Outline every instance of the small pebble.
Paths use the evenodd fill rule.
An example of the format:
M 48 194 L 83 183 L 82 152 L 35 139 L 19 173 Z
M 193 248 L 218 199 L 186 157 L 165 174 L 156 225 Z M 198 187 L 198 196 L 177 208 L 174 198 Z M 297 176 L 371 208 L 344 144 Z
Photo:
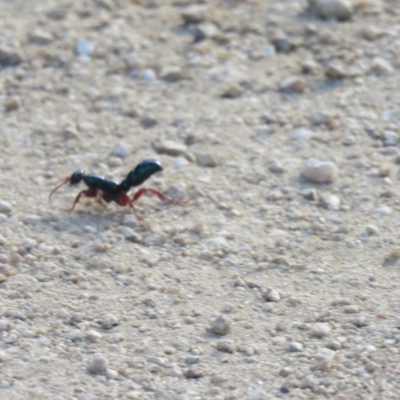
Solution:
M 184 79 L 184 75 L 181 67 L 175 66 L 168 66 L 170 67 L 165 67 L 160 71 L 159 78 L 165 81 L 170 82 L 176 82 L 181 80 Z
M 315 336 L 321 338 L 328 336 L 329 336 L 331 330 L 329 324 L 325 323 L 315 323 L 310 330 L 310 334 L 313 336 Z
M 384 130 L 382 134 L 382 136 L 383 142 L 385 146 L 396 146 L 397 143 L 399 139 L 399 137 L 398 133 L 390 130 Z
M 242 86 L 239 84 L 235 82 L 236 83 L 230 83 L 222 92 L 221 97 L 231 99 L 237 98 L 241 96 L 244 90 Z
M 191 365 L 198 364 L 200 361 L 200 357 L 196 356 L 188 356 L 185 361 L 185 362 L 187 365 Z
M 306 88 L 306 84 L 304 79 L 300 77 L 291 77 L 284 80 L 280 83 L 280 90 L 284 92 L 304 93 L 302 92 L 304 92 Z
M 264 299 L 270 302 L 279 302 L 281 299 L 280 294 L 275 289 L 269 288 L 262 294 L 262 295 Z
M 216 346 L 219 351 L 230 353 L 234 353 L 236 349 L 236 348 L 235 344 L 233 340 L 226 339 L 222 339 L 218 341 Z
M 400 246 L 397 247 L 395 247 L 394 250 L 393 248 L 391 253 L 392 257 L 399 259 L 400 257 Z
M 367 225 L 366 229 L 366 233 L 369 235 L 375 235 L 379 234 L 379 228 L 375 225 L 374 225 L 370 224 L 372 225 Z
M 277 52 L 282 53 L 289 53 L 295 50 L 296 46 L 290 38 L 283 32 L 279 32 L 277 33 L 276 33 L 272 40 L 272 42 Z
M 134 243 L 142 243 L 143 241 L 143 239 L 141 235 L 139 234 L 133 229 L 127 226 L 123 226 L 121 229 L 121 232 L 125 238 L 125 239 Z M 136 224 L 137 226 L 137 222 L 136 220 Z
M 14 344 L 18 339 L 18 335 L 16 333 L 12 333 L 10 334 L 4 338 L 4 342 L 8 344 Z
M 137 220 L 135 216 L 136 215 L 130 214 L 126 214 L 123 216 L 122 223 L 122 224 L 126 226 L 133 227 L 137 226 Z
M 339 197 L 338 196 L 327 193 L 323 194 L 321 194 L 319 198 L 319 204 L 324 208 L 331 211 L 337 211 L 340 209 L 341 201 Z
M 329 341 L 326 345 L 327 348 L 335 351 L 340 350 L 342 347 L 341 343 L 337 341 Z
M 205 21 L 207 16 L 206 12 L 206 8 L 203 6 L 194 4 L 187 7 L 183 10 L 181 14 L 183 20 L 186 24 L 197 23 L 195 24 Z
M 317 190 L 313 188 L 307 188 L 301 191 L 301 195 L 306 199 L 312 201 L 318 201 L 319 199 L 319 194 Z
M 97 356 L 90 360 L 90 361 L 87 366 L 88 371 L 93 374 L 102 374 L 106 372 L 108 367 L 108 361 L 105 357 L 101 356 Z
M 123 162 L 121 158 L 112 155 L 110 156 L 109 156 L 107 160 L 107 164 L 111 169 L 121 167 L 123 164 Z
M 66 6 L 59 6 L 57 7 L 52 9 L 46 13 L 47 18 L 55 20 L 59 20 L 63 19 L 67 15 L 68 9 Z
M 190 379 L 199 379 L 203 377 L 205 375 L 199 371 L 194 370 L 192 369 L 188 369 L 184 374 L 185 378 Z
M 213 322 L 210 328 L 210 331 L 216 334 L 223 336 L 230 332 L 231 327 L 230 323 L 225 316 L 221 315 L 220 314 Z
M 266 125 L 261 125 L 257 126 L 256 130 L 256 134 L 259 135 L 266 136 L 271 134 L 271 130 L 270 126 L 265 124 Z
M 352 17 L 353 9 L 353 5 L 351 0 L 308 0 L 309 6 L 309 10 L 313 13 L 320 18 L 327 19 L 336 19 L 340 21 L 348 20 Z
M 357 313 L 359 313 L 361 311 L 361 307 L 357 305 L 348 305 L 343 307 L 343 311 L 348 314 Z
M 124 145 L 120 143 L 116 148 L 113 153 L 113 155 L 122 159 L 124 159 L 128 157 L 129 153 L 127 149 Z
M 338 174 L 338 168 L 336 164 L 332 161 L 323 161 L 316 159 L 308 159 L 301 169 L 301 176 L 315 183 L 329 183 L 333 182 L 336 178 Z
M 105 329 L 111 329 L 117 326 L 118 324 L 118 320 L 115 316 L 111 315 L 106 315 L 108 316 L 104 316 L 100 322 L 100 325 Z
M 11 212 L 12 208 L 11 204 L 10 203 L 6 201 L 0 200 L 0 213 L 3 214 L 9 214 Z
M 378 28 L 372 25 L 368 25 L 361 28 L 361 36 L 365 39 L 370 40 L 368 41 L 373 41 L 382 36 L 383 34 L 383 32 Z
M 72 341 L 76 341 L 81 339 L 82 337 L 81 331 L 77 329 L 73 331 L 68 334 L 68 339 Z
M 288 351 L 293 352 L 299 352 L 303 351 L 304 347 L 301 343 L 297 342 L 291 342 L 288 347 Z
M 8 112 L 14 111 L 18 110 L 20 106 L 20 102 L 19 98 L 13 98 L 9 100 L 8 100 L 5 105 L 5 111 Z
M 187 147 L 185 144 L 168 140 L 164 140 L 166 141 L 161 141 L 153 142 L 152 146 L 155 151 L 159 154 L 166 154 L 175 157 L 180 156 L 184 156 L 187 152 Z
M 118 371 L 117 371 L 113 369 L 107 369 L 106 371 L 106 375 L 108 379 L 117 380 L 119 376 L 119 375 Z
M 4 46 L 0 46 L 0 66 L 5 67 L 16 66 L 22 63 L 23 59 L 21 53 L 16 49 L 9 47 Z
M 315 358 L 317 362 L 324 362 L 331 363 L 333 360 L 336 353 L 334 350 L 326 347 L 323 347 L 318 349 L 315 355 Z
M 96 43 L 92 41 L 83 40 L 79 40 L 76 44 L 75 49 L 77 54 L 80 55 L 90 56 L 93 52 L 95 48 Z
M 201 154 L 196 156 L 197 162 L 197 164 L 203 167 L 206 167 L 213 168 L 217 166 L 218 166 L 218 162 L 216 158 L 211 154 L 206 154 Z
M 393 74 L 394 70 L 393 66 L 390 63 L 390 62 L 380 57 L 375 57 L 372 61 L 370 68 L 371 71 L 379 75 L 388 75 Z
M 304 128 L 299 128 L 290 134 L 290 136 L 291 140 L 296 141 L 304 142 L 308 141 L 313 138 L 314 133 L 310 129 Z
M 391 215 L 392 211 L 391 207 L 387 206 L 388 205 L 384 205 L 377 207 L 373 212 L 373 213 L 382 217 Z
M 151 116 L 144 116 L 140 121 L 141 126 L 146 129 L 152 128 L 153 127 L 157 125 L 158 123 L 157 119 Z
M 0 380 L 0 388 L 2 389 L 6 389 L 10 387 L 11 385 L 11 383 L 10 382 L 6 380 L 2 380 L 1 382 Z
M 24 220 L 24 223 L 28 225 L 32 225 L 34 226 L 41 222 L 42 221 L 42 217 L 38 215 L 34 214 L 33 214 L 26 216 Z
M 197 25 L 195 30 L 194 33 L 194 42 L 196 43 L 206 39 L 214 38 L 217 39 L 221 37 L 221 32 L 217 25 L 213 23 L 203 23 Z
M 86 334 L 86 338 L 91 342 L 93 343 L 96 342 L 102 338 L 102 334 L 93 329 L 89 329 Z
M 335 63 L 330 63 L 325 70 L 325 76 L 326 78 L 335 80 L 344 78 L 348 75 L 344 68 L 341 64 Z
M 280 162 L 276 161 L 274 161 L 268 166 L 268 170 L 273 173 L 279 175 L 284 173 L 285 171 L 284 167 L 283 166 Z
M 54 39 L 53 35 L 50 33 L 45 31 L 39 30 L 35 30 L 35 31 L 29 34 L 29 42 L 34 44 L 41 45 L 47 45 L 51 43 Z
M 155 71 L 153 70 L 155 69 L 148 68 L 144 70 L 143 70 L 141 74 L 142 79 L 147 82 L 151 82 L 155 80 L 157 76 Z

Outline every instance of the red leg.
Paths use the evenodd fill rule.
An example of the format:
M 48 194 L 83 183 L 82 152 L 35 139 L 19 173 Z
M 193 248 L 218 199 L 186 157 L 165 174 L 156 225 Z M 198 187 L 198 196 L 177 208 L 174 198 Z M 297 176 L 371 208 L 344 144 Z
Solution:
M 139 223 L 142 228 L 146 229 L 146 227 L 139 217 L 135 208 L 132 201 L 131 201 L 126 193 L 121 193 L 119 197 L 115 199 L 116 203 L 122 206 L 129 206 L 132 210 Z M 102 197 L 104 198 L 104 193 Z M 106 201 L 108 200 L 106 199 L 105 199 Z
M 79 201 L 81 196 L 84 195 L 88 197 L 93 198 L 98 196 L 98 192 L 97 189 L 94 189 L 90 188 L 80 192 L 76 197 L 72 206 L 72 207 L 67 211 L 72 212 L 75 206 Z
M 144 193 L 149 192 L 157 196 L 161 199 L 164 199 L 174 204 L 184 204 L 187 202 L 175 199 L 174 199 L 159 191 L 155 189 L 149 188 L 142 188 L 136 192 L 132 198 L 132 203 L 133 203 L 139 199 Z

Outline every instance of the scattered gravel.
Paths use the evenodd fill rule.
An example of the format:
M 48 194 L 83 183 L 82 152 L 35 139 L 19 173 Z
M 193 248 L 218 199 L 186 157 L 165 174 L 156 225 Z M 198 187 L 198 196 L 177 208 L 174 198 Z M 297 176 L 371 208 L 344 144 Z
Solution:
M 32 0 L 31 2 L 0 1 L 0 108 L 1 179 L 0 192 L 0 398 L 9 399 L 221 399 L 261 400 L 270 398 L 395 399 L 400 397 L 399 368 L 400 322 L 397 311 L 400 261 L 399 198 L 400 157 L 399 144 L 399 10 L 395 2 L 335 0 L 285 1 L 262 0 L 179 1 L 159 0 L 64 2 Z M 143 159 L 158 158 L 164 169 L 142 184 L 184 201 L 172 204 L 146 192 L 134 206 L 147 228 L 143 230 L 131 209 L 82 195 L 73 212 L 67 212 L 85 184 L 63 185 L 48 203 L 49 192 L 79 168 L 119 181 Z M 140 185 L 127 193 L 131 199 Z

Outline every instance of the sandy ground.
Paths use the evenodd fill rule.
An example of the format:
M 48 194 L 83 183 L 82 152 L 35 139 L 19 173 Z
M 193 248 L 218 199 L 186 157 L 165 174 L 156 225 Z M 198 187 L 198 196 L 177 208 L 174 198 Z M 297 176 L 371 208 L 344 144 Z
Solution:
M 197 5 L 188 0 L 100 0 L 96 1 L 4 0 L 0 2 L 0 143 L 2 151 L 0 197 L 0 399 L 18 399 L 172 399 L 260 400 L 277 398 L 300 399 L 400 399 L 399 240 L 399 127 L 400 9 L 395 1 L 356 1 L 334 0 L 315 2 L 317 9 L 307 10 L 306 1 L 238 0 L 206 0 Z M 140 160 L 157 157 L 165 168 L 145 184 L 190 203 L 176 206 L 144 195 L 135 207 L 149 229 L 142 229 L 128 208 L 110 204 L 104 208 L 89 199 L 81 200 L 73 213 L 66 212 L 83 186 L 59 188 L 49 205 L 47 196 L 58 180 L 81 168 L 121 181 Z

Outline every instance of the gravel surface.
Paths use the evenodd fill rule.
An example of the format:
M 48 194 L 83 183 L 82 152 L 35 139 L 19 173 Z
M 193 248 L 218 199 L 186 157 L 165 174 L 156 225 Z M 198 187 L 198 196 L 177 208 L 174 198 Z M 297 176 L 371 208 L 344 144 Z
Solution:
M 0 399 L 262 400 L 267 399 L 400 399 L 400 272 L 399 172 L 400 64 L 400 8 L 396 1 L 370 0 L 198 0 L 65 0 L 0 1 L 0 137 L 2 178 L 0 184 Z M 71 214 L 67 211 L 80 189 L 66 186 L 56 191 L 49 205 L 47 197 L 58 180 L 81 168 L 121 181 L 136 164 L 147 158 L 158 158 L 165 168 L 145 184 L 190 203 L 177 206 L 145 194 L 137 203 L 137 211 L 149 229 L 142 228 L 130 210 L 111 203 L 104 208 L 90 199 L 82 199 Z

